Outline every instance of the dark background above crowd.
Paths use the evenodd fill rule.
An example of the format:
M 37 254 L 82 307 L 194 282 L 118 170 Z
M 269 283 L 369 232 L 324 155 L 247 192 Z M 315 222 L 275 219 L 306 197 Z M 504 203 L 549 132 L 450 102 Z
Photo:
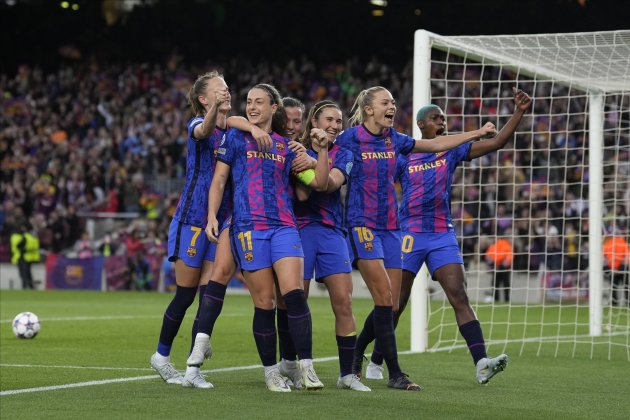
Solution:
M 188 63 L 201 62 L 210 57 L 232 57 L 245 55 L 252 59 L 283 60 L 306 55 L 317 61 L 338 61 L 352 55 L 361 57 L 377 55 L 381 61 L 400 64 L 407 61 L 413 52 L 413 33 L 418 28 L 445 35 L 573 32 L 623 29 L 630 20 L 630 15 L 620 2 L 612 0 L 531 0 L 515 1 L 493 0 L 476 1 L 460 0 L 427 1 L 423 0 L 295 0 L 80 0 L 60 1 L 38 0 L 0 0 L 0 21 L 3 43 L 0 71 L 12 73 L 18 64 L 37 64 L 46 68 L 56 67 L 60 60 L 74 60 L 91 57 L 109 61 L 159 61 L 168 53 L 181 54 Z

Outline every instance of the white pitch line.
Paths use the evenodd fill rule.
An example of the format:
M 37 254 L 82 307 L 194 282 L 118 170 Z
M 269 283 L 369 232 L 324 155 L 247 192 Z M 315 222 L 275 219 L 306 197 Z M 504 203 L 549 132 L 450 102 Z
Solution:
M 123 320 L 149 318 L 162 318 L 164 315 L 143 315 L 139 316 L 125 315 L 120 315 L 118 316 L 90 316 L 66 317 L 40 318 L 40 322 L 59 321 L 82 321 L 119 320 Z M 250 314 L 242 313 L 244 314 L 226 314 L 221 316 L 230 317 L 240 317 L 245 316 Z M 14 319 L 1 319 L 0 323 L 11 323 Z
M 153 368 L 141 368 L 119 367 L 109 367 L 87 366 L 58 365 L 43 365 L 21 364 L 0 364 L 0 367 L 13 367 L 36 368 L 48 368 L 71 369 L 99 370 L 118 370 L 149 371 L 153 371 Z

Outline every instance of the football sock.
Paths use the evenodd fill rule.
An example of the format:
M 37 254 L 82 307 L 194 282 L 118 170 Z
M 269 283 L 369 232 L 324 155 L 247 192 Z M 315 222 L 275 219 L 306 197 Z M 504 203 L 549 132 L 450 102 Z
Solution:
M 288 325 L 296 352 L 300 360 L 305 359 L 312 359 L 312 323 L 311 314 L 305 296 L 304 291 L 300 289 L 296 289 L 282 296 L 287 307 Z
M 287 311 L 286 309 L 277 308 L 277 328 L 279 343 L 280 358 L 287 360 L 292 361 L 296 360 L 296 351 L 291 336 L 289 329 Z
M 378 365 L 382 365 L 383 363 L 383 353 L 380 351 L 379 346 L 375 343 L 373 351 L 371 357 L 371 361 L 376 364 Z M 400 318 L 400 312 L 398 311 L 393 311 L 393 315 L 394 329 L 397 327 L 399 318 Z
M 336 340 L 338 349 L 339 358 L 340 376 L 342 377 L 352 373 L 352 368 L 353 356 L 355 349 L 357 337 L 354 332 L 349 335 L 345 336 L 336 336 Z
M 255 307 L 253 322 L 253 332 L 259 356 L 264 367 L 276 365 L 276 349 L 277 337 L 275 325 L 275 310 L 267 310 Z
M 374 310 L 369 313 L 364 322 L 364 325 L 362 330 L 356 341 L 355 353 L 362 358 L 368 345 L 375 339 L 374 324 Z
M 221 313 L 227 286 L 210 280 L 207 285 L 204 296 L 203 296 L 199 313 L 199 317 L 198 332 L 204 333 L 211 336 L 216 321 Z
M 402 372 L 398 363 L 396 340 L 394 331 L 393 316 L 393 311 L 391 306 L 374 306 L 374 329 L 378 346 L 383 355 L 386 364 L 388 368 L 389 376 L 391 378 L 398 376 Z
M 200 285 L 198 289 L 198 306 L 196 315 L 192 325 L 191 338 L 191 346 L 190 350 L 192 353 L 192 348 L 194 347 L 194 343 L 196 335 L 198 331 L 198 325 L 199 315 L 204 294 L 205 294 L 206 285 Z
M 473 320 L 459 327 L 460 332 L 467 344 L 475 365 L 481 359 L 487 357 L 485 343 L 481 327 L 478 320 Z
M 195 287 L 190 288 L 177 286 L 175 295 L 164 313 L 162 326 L 159 340 L 157 348 L 157 352 L 163 356 L 169 356 L 173 342 L 181 325 L 187 309 L 194 301 L 197 288 Z

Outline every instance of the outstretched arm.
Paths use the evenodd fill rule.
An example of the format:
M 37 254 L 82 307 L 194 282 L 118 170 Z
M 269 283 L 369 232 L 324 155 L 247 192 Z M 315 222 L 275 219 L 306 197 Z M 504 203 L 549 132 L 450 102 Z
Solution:
M 496 131 L 494 124 L 488 122 L 480 129 L 453 135 L 439 136 L 433 139 L 424 139 L 416 140 L 412 152 L 436 153 L 453 149 L 467 142 L 495 135 Z
M 522 118 L 522 117 L 531 104 L 532 100 L 526 93 L 519 89 L 513 88 L 515 107 L 514 112 L 506 124 L 494 138 L 473 143 L 468 156 L 468 160 L 483 156 L 489 153 L 503 148 L 512 137 Z
M 215 93 L 215 97 L 206 114 L 202 123 L 195 126 L 193 133 L 193 137 L 196 139 L 204 139 L 209 137 L 215 129 L 217 122 L 218 111 L 221 104 L 222 103 L 230 100 L 229 92 L 226 90 L 217 90 Z
M 239 130 L 251 133 L 252 137 L 256 140 L 259 151 L 265 152 L 271 149 L 273 145 L 272 139 L 269 134 L 255 125 L 249 122 L 246 118 L 239 116 L 232 116 L 227 119 L 228 128 L 235 128 Z

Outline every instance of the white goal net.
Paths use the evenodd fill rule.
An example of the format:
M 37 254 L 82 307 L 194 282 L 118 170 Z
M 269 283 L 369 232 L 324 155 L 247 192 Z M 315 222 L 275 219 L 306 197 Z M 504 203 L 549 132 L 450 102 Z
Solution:
M 469 298 L 481 322 L 490 353 L 503 353 L 598 357 L 630 359 L 630 303 L 627 289 L 630 263 L 626 248 L 630 238 L 630 31 L 560 34 L 444 37 L 424 31 L 416 31 L 414 61 L 414 110 L 430 102 L 438 105 L 445 111 L 449 133 L 473 130 L 490 121 L 502 128 L 514 109 L 511 88 L 516 86 L 533 97 L 533 104 L 506 148 L 460 166 L 453 182 L 451 208 L 466 266 Z M 453 312 L 438 283 L 430 280 L 423 268 L 414 287 L 412 306 L 412 351 L 468 351 L 458 331 Z M 486 250 L 499 239 L 507 239 L 513 248 L 509 295 L 493 286 L 496 273 L 487 262 Z M 416 139 L 421 135 L 414 126 Z

